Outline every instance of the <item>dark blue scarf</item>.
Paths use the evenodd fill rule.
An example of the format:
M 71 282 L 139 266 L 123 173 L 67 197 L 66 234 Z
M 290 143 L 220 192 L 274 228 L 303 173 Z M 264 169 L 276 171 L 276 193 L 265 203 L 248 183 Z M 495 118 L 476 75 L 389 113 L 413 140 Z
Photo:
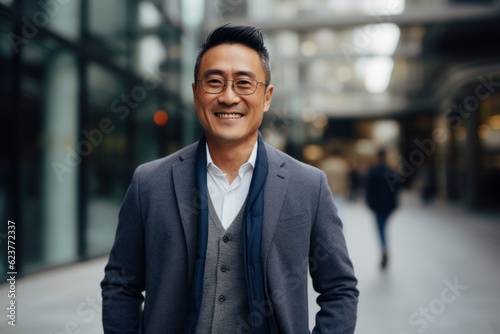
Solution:
M 264 186 L 268 172 L 268 162 L 263 140 L 259 132 L 256 162 L 245 207 L 243 226 L 244 258 L 244 266 L 250 304 L 250 312 L 261 317 L 254 317 L 263 319 L 262 308 L 266 303 L 265 298 L 265 280 L 261 260 L 262 231 L 264 208 Z M 195 182 L 196 188 L 199 192 L 198 202 L 200 206 L 198 222 L 197 245 L 194 279 L 191 290 L 190 299 L 190 307 L 187 325 L 187 333 L 194 333 L 199 316 L 203 292 L 203 283 L 208 234 L 208 204 L 206 138 L 202 136 L 197 146 Z M 270 334 L 267 321 L 273 321 L 270 328 L 274 327 L 274 320 L 271 315 L 264 321 L 251 323 L 254 334 Z

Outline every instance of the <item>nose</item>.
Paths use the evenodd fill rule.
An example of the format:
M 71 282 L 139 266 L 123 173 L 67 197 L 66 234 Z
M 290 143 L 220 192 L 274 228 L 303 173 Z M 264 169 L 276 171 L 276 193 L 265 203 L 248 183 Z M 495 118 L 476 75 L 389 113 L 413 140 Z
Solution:
M 218 98 L 218 102 L 222 104 L 230 105 L 239 103 L 241 99 L 240 95 L 237 94 L 234 90 L 234 85 L 233 81 L 226 81 L 226 85 L 223 90 L 219 95 Z

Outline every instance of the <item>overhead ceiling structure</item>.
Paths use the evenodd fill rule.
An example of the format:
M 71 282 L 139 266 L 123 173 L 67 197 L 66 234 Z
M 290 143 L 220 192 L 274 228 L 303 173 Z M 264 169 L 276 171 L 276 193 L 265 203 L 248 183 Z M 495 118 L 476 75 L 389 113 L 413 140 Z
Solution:
M 213 11 L 206 22 L 207 31 L 224 22 L 255 25 L 263 29 L 267 37 L 272 59 L 276 104 L 297 113 L 307 113 L 311 111 L 331 117 L 389 117 L 399 114 L 413 112 L 437 112 L 443 100 L 455 94 L 471 80 L 476 80 L 479 75 L 496 75 L 500 70 L 500 2 L 495 0 L 470 1 L 460 0 L 348 0 L 298 0 L 294 1 L 278 0 L 270 1 L 256 0 L 251 2 L 237 1 L 227 2 L 225 7 L 207 7 L 208 12 Z

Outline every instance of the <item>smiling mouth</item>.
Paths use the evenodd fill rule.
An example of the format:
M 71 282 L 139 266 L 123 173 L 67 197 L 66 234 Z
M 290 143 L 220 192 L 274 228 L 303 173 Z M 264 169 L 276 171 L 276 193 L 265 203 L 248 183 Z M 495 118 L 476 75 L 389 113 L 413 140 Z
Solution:
M 234 113 L 215 113 L 216 116 L 220 118 L 229 119 L 235 119 L 242 118 L 243 116 L 242 114 Z

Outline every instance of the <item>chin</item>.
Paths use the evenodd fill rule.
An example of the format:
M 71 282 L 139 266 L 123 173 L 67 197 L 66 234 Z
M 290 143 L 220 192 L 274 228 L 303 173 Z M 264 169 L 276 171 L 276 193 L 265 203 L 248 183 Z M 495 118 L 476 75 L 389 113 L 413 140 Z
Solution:
M 229 144 L 233 143 L 237 143 L 241 141 L 242 141 L 243 137 L 239 136 L 224 136 L 222 137 L 218 137 L 219 140 L 225 143 Z
M 225 133 L 221 135 L 217 135 L 213 136 L 213 138 L 220 142 L 227 143 L 225 144 L 230 144 L 237 143 L 242 141 L 246 138 L 244 135 L 243 137 L 241 133 L 229 134 Z

